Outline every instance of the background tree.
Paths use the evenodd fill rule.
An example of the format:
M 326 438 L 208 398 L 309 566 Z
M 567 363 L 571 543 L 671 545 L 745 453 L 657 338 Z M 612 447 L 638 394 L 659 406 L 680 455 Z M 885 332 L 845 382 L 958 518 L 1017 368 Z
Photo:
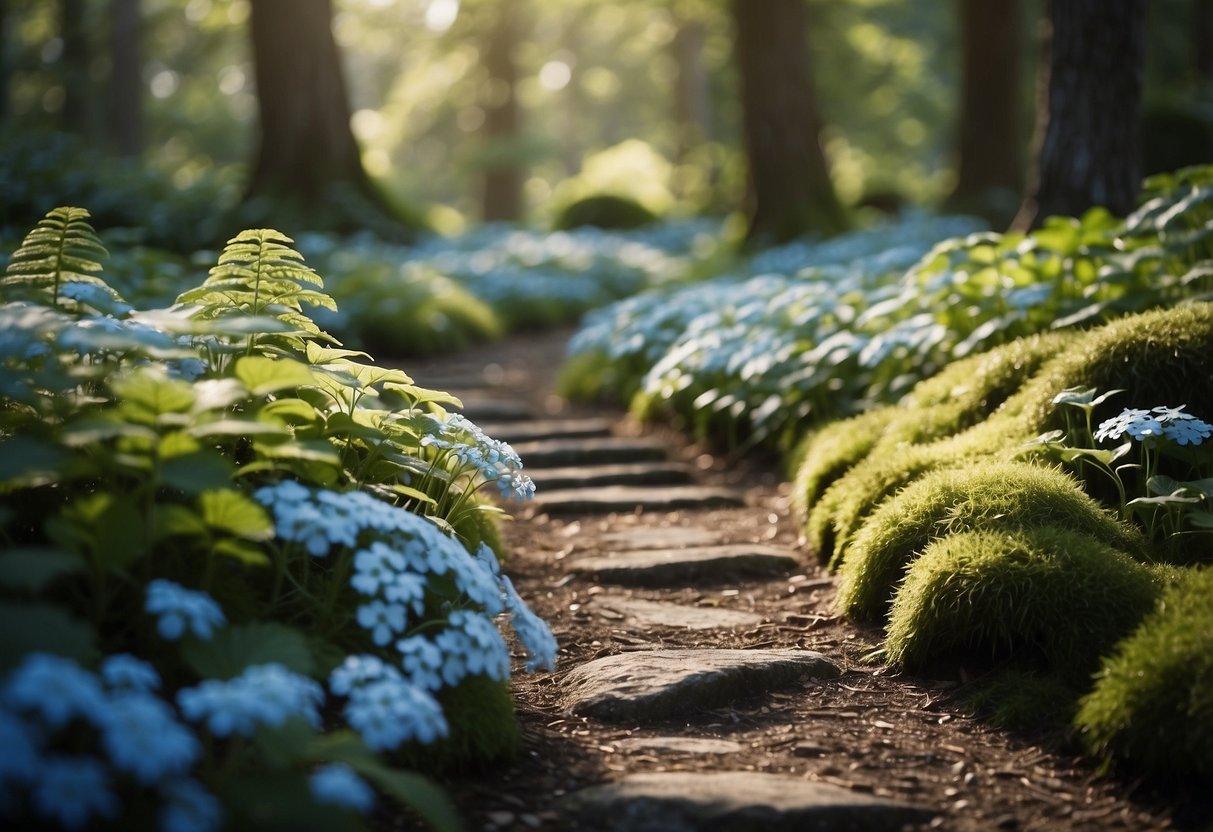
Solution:
M 1038 102 L 1035 173 L 1028 194 L 1012 226 L 1019 230 L 1034 227 L 1051 214 L 1077 215 L 1096 205 L 1102 205 L 1118 215 L 1132 211 L 1140 186 L 1140 115 L 1145 56 L 1146 0 L 1052 0 L 1048 3 L 1046 44 L 1041 67 L 1048 74 L 1038 87 L 1044 94 Z
M 85 18 L 87 9 L 84 0 L 60 0 L 58 7 L 59 15 L 59 26 L 62 48 L 59 64 L 63 94 L 61 116 L 62 127 L 69 132 L 86 135 L 90 132 L 92 119 L 90 111 L 93 98 L 89 85 L 89 69 L 92 58 L 92 50 L 88 35 L 88 26 Z
M 138 156 L 142 148 L 142 97 L 143 91 L 140 35 L 141 23 L 140 0 L 112 0 L 110 11 L 110 69 L 108 125 L 112 144 L 118 154 L 124 156 Z
M 847 226 L 843 210 L 834 190 L 819 139 L 820 124 L 814 100 L 807 42 L 808 24 L 804 0 L 766 0 L 760 3 L 734 0 L 731 6 L 736 35 L 736 60 L 740 80 L 744 142 L 749 165 L 747 243 L 779 243 L 811 231 L 836 234 Z
M 517 99 L 518 68 L 515 56 L 522 27 L 518 7 L 500 2 L 492 12 L 493 21 L 488 27 L 482 54 L 487 78 L 481 86 L 480 102 L 485 115 L 482 134 L 487 144 L 482 180 L 482 220 L 487 221 L 516 221 L 522 218 L 522 188 L 523 172 L 512 150 L 520 134 L 520 110 Z
M 957 116 L 956 150 L 957 182 L 946 202 L 947 210 L 977 213 L 986 216 L 996 226 L 1005 226 L 1014 216 L 1020 199 L 1024 176 L 1023 125 L 1021 110 L 1023 31 L 1022 0 L 960 0 L 957 4 L 962 49 L 959 110 Z

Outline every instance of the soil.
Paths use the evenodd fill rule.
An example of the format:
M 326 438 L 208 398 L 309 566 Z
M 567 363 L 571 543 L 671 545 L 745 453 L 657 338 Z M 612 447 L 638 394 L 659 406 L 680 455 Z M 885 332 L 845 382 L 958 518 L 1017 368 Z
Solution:
M 420 383 L 462 386 L 481 380 L 505 396 L 527 399 L 552 416 L 617 416 L 619 434 L 662 436 L 675 456 L 699 469 L 701 482 L 743 488 L 747 504 L 741 508 L 556 518 L 522 512 L 504 528 L 510 555 L 504 566 L 535 611 L 550 623 L 561 645 L 555 673 L 516 674 L 513 687 L 525 747 L 517 760 L 440 778 L 456 802 L 469 829 L 593 829 L 558 811 L 561 795 L 637 771 L 754 771 L 791 775 L 928 807 L 940 813 L 929 827 L 949 830 L 1140 830 L 1213 828 L 1213 806 L 1208 795 L 1161 794 L 1135 782 L 1099 774 L 1068 737 L 1055 732 L 1009 733 L 991 726 L 964 706 L 964 694 L 976 680 L 964 671 L 935 679 L 897 673 L 870 660 L 882 636 L 834 614 L 834 580 L 806 554 L 799 575 L 671 589 L 602 587 L 561 567 L 569 556 L 605 552 L 600 535 L 633 527 L 689 527 L 716 530 L 726 542 L 759 542 L 798 548 L 798 528 L 789 506 L 790 489 L 774 458 L 729 458 L 697 446 L 669 427 L 639 426 L 615 408 L 569 404 L 551 394 L 569 330 L 519 336 L 441 360 L 399 361 Z M 625 651 L 675 647 L 805 648 L 819 651 L 844 666 L 842 678 L 804 683 L 798 690 L 759 694 L 730 708 L 686 713 L 657 725 L 622 727 L 570 715 L 562 705 L 559 680 L 570 669 L 594 658 Z M 762 623 L 746 629 L 703 631 L 633 624 L 591 601 L 601 593 L 747 611 L 762 616 Z M 726 754 L 692 754 L 622 743 L 627 738 L 659 736 L 725 739 L 741 744 L 742 750 Z

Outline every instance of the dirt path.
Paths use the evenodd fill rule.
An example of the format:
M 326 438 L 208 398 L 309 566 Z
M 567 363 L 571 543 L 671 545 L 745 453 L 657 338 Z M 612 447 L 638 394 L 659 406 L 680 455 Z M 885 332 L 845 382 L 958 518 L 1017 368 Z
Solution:
M 1055 736 L 1010 736 L 972 717 L 959 701 L 968 679 L 900 676 L 864 660 L 881 638 L 833 614 L 833 580 L 799 552 L 787 486 L 771 461 L 726 460 L 695 447 L 673 431 L 639 428 L 618 412 L 572 406 L 550 393 L 568 332 L 519 337 L 441 361 L 403 364 L 423 384 L 453 388 L 468 398 L 469 414 L 501 437 L 542 458 L 555 489 L 544 488 L 545 469 L 536 468 L 537 505 L 507 525 L 508 570 L 533 608 L 551 624 L 561 644 L 557 672 L 517 676 L 514 689 L 526 747 L 519 761 L 447 782 L 471 829 L 643 829 L 754 828 L 933 828 L 963 830 L 1137 830 L 1197 827 L 1193 805 L 1172 806 L 1123 781 L 1102 779 Z M 629 468 L 649 470 L 650 482 L 624 487 Z M 562 420 L 548 439 L 530 439 L 552 419 Z M 630 447 L 643 458 L 613 457 L 605 449 Z M 585 789 L 607 782 L 625 785 L 616 793 Z M 515 404 L 497 415 L 483 409 L 501 401 Z M 710 650 L 716 663 L 711 670 L 695 666 Z M 577 489 L 578 479 L 614 485 Z M 697 506 L 691 494 L 716 496 Z M 606 493 L 615 503 L 583 499 Z M 662 504 L 660 495 L 685 497 Z

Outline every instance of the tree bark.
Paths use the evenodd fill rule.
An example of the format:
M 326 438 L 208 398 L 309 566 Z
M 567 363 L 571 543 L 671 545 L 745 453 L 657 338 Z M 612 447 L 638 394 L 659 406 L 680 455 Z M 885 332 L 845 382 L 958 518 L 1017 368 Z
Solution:
M 64 92 L 61 122 L 64 130 L 81 135 L 90 134 L 93 120 L 90 111 L 92 98 L 89 87 L 89 68 L 92 57 L 85 18 L 86 6 L 84 0 L 59 0 L 59 29 L 63 44 L 63 50 L 60 58 L 61 74 L 60 78 Z
M 807 40 L 808 27 L 805 0 L 731 0 L 736 37 L 736 59 L 740 77 L 745 145 L 749 164 L 748 204 L 749 224 L 747 245 L 782 243 L 809 232 L 836 233 L 846 228 L 845 216 L 833 188 L 819 139 L 820 125 L 812 89 Z
M 681 161 L 694 147 L 711 138 L 711 119 L 712 115 L 710 83 L 702 58 L 705 37 L 704 26 L 700 21 L 688 19 L 680 22 L 672 46 L 678 70 L 675 88 L 674 109 L 677 131 L 677 158 Z
M 950 209 L 976 212 L 986 215 L 998 225 L 1005 225 L 1012 217 L 1022 192 L 1024 169 L 1020 89 L 1023 25 L 1022 0 L 958 0 L 962 47 L 961 89 L 957 138 L 957 182 L 946 203 Z
M 523 173 L 507 146 L 516 142 L 519 135 L 519 111 L 516 95 L 518 72 L 514 55 L 518 41 L 517 14 L 504 6 L 497 10 L 484 47 L 484 65 L 489 79 L 482 102 L 485 112 L 483 134 L 490 146 L 490 158 L 483 173 L 482 192 L 482 218 L 486 221 L 517 221 L 522 215 L 522 187 Z
M 137 157 L 142 149 L 142 67 L 140 53 L 140 0 L 114 0 L 111 7 L 110 34 L 111 72 L 110 78 L 109 121 L 110 140 L 119 156 Z
M 334 186 L 351 186 L 365 196 L 373 195 L 350 124 L 351 111 L 340 58 L 332 31 L 332 0 L 251 0 L 251 28 L 260 130 L 259 144 L 247 196 L 265 196 L 304 208 L 324 206 Z
M 1140 186 L 1140 114 L 1144 70 L 1146 0 L 1049 0 L 1048 12 L 1051 34 L 1048 39 L 1046 68 L 1048 81 L 1040 87 L 1047 92 L 1038 104 L 1037 123 L 1038 148 L 1034 183 L 1012 226 L 1017 229 L 1035 228 L 1049 215 L 1076 216 L 1097 205 L 1105 206 L 1116 215 L 1132 212 Z

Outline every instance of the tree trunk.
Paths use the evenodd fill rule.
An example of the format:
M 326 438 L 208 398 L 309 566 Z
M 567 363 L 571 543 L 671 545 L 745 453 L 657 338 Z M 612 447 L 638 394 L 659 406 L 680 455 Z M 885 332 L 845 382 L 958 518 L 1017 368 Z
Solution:
M 689 19 L 680 22 L 672 46 L 678 70 L 675 88 L 674 109 L 677 131 L 677 158 L 680 162 L 694 147 L 711 138 L 711 97 L 710 82 L 702 58 L 705 36 L 703 23 Z
M 740 79 L 744 137 L 749 166 L 749 222 L 747 245 L 781 243 L 811 231 L 831 234 L 843 230 L 847 222 L 833 188 L 819 141 L 820 126 L 812 89 L 807 42 L 808 27 L 804 0 L 731 0 L 736 36 L 736 56 Z
M 259 147 L 245 201 L 264 196 L 291 220 L 309 223 L 309 227 L 348 230 L 362 227 L 372 218 L 381 220 L 390 213 L 365 172 L 350 124 L 351 111 L 338 50 L 333 36 L 331 0 L 251 0 L 251 29 L 260 129 Z
M 63 44 L 62 54 L 60 58 L 61 76 L 64 93 L 61 121 L 63 129 L 80 135 L 91 133 L 92 119 L 90 111 L 92 98 L 89 87 L 89 68 L 91 61 L 91 51 L 85 18 L 86 8 L 85 0 L 59 0 L 59 29 Z
M 1020 88 L 1023 14 L 1021 0 L 959 0 L 962 49 L 961 95 L 957 141 L 958 168 L 956 185 L 947 201 L 948 209 L 981 213 L 1003 227 L 1013 216 L 1021 195 L 1024 163 L 1022 149 Z
M 1040 87 L 1048 92 L 1038 104 L 1038 149 L 1034 184 L 1012 226 L 1017 229 L 1036 227 L 1049 215 L 1077 216 L 1098 204 L 1121 216 L 1133 211 L 1140 186 L 1140 114 L 1144 70 L 1146 0 L 1050 0 L 1048 5 L 1051 33 L 1046 51 L 1048 82 Z
M 482 101 L 485 112 L 483 134 L 489 146 L 489 160 L 483 174 L 482 191 L 482 218 L 486 221 L 517 221 L 522 215 L 522 171 L 509 146 L 516 143 L 519 135 L 519 110 L 516 97 L 518 71 L 514 55 L 518 40 L 517 15 L 514 10 L 503 7 L 497 11 L 484 46 L 484 65 L 489 78 Z
M 111 73 L 110 77 L 109 124 L 111 142 L 118 155 L 132 157 L 138 156 L 142 149 L 142 67 L 140 55 L 140 0 L 114 0 L 111 7 L 110 37 Z

